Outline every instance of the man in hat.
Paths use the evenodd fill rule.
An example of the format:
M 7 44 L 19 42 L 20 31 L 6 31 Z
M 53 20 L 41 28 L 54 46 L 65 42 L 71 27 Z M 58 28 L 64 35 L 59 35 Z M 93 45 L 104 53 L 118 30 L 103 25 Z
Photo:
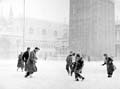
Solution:
M 30 54 L 29 58 L 27 62 L 27 68 L 25 78 L 29 76 L 35 72 L 37 72 L 37 68 L 36 65 L 37 59 L 36 54 L 40 49 L 37 47 L 36 46 L 34 50 L 30 52 Z
M 67 57 L 66 60 L 66 69 L 68 74 L 72 73 L 71 72 L 72 66 L 72 56 L 73 52 L 71 50 L 70 53 Z

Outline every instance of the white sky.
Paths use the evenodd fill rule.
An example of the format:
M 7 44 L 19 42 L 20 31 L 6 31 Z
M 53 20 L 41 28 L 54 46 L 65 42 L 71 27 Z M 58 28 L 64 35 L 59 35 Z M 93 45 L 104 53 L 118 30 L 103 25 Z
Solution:
M 26 0 L 25 1 L 26 1 L 26 9 L 25 11 L 26 17 L 30 17 L 39 19 L 54 21 L 56 22 L 67 23 L 68 25 L 69 21 L 69 0 Z M 0 13 L 2 13 L 3 13 L 3 16 L 8 17 L 9 9 L 11 7 L 13 7 L 14 17 L 19 17 L 23 16 L 23 11 L 24 7 L 22 6 L 24 6 L 23 2 L 24 4 L 24 0 L 5 0 L 0 0 Z M 115 0 L 115 17 L 116 21 L 118 18 L 120 21 L 120 0 Z M 0 14 L 1 16 L 2 14 Z
M 69 19 L 69 0 L 25 0 L 26 2 L 26 7 L 25 11 L 26 17 L 31 17 L 39 19 L 43 19 L 44 21 L 44 19 L 50 21 L 48 20 L 52 21 L 64 23 L 68 23 Z M 10 6 L 13 7 L 14 15 L 15 17 L 22 16 L 23 16 L 24 2 L 24 0 L 2 0 L 0 4 L 0 10 L 1 14 L 3 12 L 5 17 L 8 17 L 8 14 Z

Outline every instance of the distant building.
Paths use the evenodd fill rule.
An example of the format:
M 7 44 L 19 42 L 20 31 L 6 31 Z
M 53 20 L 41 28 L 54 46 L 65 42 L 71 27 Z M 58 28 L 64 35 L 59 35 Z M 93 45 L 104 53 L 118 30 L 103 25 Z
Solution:
M 26 47 L 28 46 L 33 47 L 37 46 L 41 48 L 40 55 L 55 56 L 61 56 L 67 53 L 68 43 L 68 38 L 69 37 L 64 37 L 65 34 L 67 36 L 68 34 L 68 25 L 57 23 L 48 22 L 31 19 L 27 19 L 29 20 L 26 19 L 26 28 L 25 37 L 25 41 Z M 63 41 L 66 41 L 66 43 L 63 43 Z M 64 49 L 63 47 L 64 45 Z M 61 51 L 62 49 L 62 53 Z
M 104 53 L 109 53 L 107 54 L 115 56 L 115 30 L 114 9 L 114 3 L 110 0 L 70 0 L 70 26 L 69 37 L 69 41 L 70 49 L 76 51 L 80 50 L 82 52 L 80 53 L 86 54 L 90 56 L 97 57 L 102 57 Z
M 50 56 L 58 56 L 65 55 L 67 53 L 68 43 L 68 25 L 60 23 L 57 23 L 45 21 L 29 18 L 30 19 L 26 18 L 25 21 L 25 25 L 24 23 L 24 19 L 22 18 L 14 18 L 14 14 L 13 13 L 12 8 L 10 8 L 9 18 L 7 19 L 3 17 L 0 18 L 0 54 L 1 54 L 0 58 L 13 58 L 17 57 L 18 53 L 20 53 L 20 51 L 23 51 L 23 47 L 25 52 L 27 47 L 31 47 L 32 49 L 37 46 L 41 49 L 39 55 L 39 57 Z M 24 36 L 24 42 L 23 41 L 23 34 Z M 63 41 L 67 42 L 63 44 Z M 23 42 L 24 44 L 24 47 L 23 46 Z M 62 53 L 61 51 L 62 49 Z M 59 40 L 60 39 L 62 40 Z
M 116 56 L 119 57 L 120 57 L 120 24 L 116 24 L 115 27 L 115 29 L 116 33 L 115 31 L 116 41 L 115 48 Z

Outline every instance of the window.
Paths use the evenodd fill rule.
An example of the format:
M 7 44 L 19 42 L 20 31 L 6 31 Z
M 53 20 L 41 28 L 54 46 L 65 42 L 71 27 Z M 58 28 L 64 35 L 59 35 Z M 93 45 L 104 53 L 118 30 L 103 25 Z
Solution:
M 42 31 L 42 35 L 46 35 L 47 33 L 46 29 L 43 29 Z
M 29 29 L 29 33 L 32 34 L 34 33 L 34 30 L 31 26 Z
M 68 35 L 66 31 L 63 35 L 64 40 L 65 39 L 68 39 Z
M 54 36 L 57 37 L 58 33 L 57 31 L 54 31 Z

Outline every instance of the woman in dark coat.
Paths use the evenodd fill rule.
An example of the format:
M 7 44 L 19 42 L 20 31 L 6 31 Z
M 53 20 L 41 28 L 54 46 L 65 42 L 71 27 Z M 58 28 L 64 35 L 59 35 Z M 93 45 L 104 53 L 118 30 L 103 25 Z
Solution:
M 103 65 L 102 63 L 103 67 L 105 64 L 107 67 L 107 71 L 108 77 L 112 77 L 112 75 L 114 71 L 116 68 L 113 63 L 113 60 L 110 56 L 109 58 L 107 54 L 104 54 L 105 60 Z
M 23 54 L 22 52 L 21 52 L 18 57 L 18 59 L 17 70 L 17 72 L 20 67 L 23 72 L 24 66 L 24 62 L 22 58 Z
M 33 51 L 30 52 L 30 54 L 29 58 L 27 62 L 27 66 L 26 71 L 27 72 L 25 76 L 26 77 L 27 77 L 35 72 L 37 72 L 36 61 L 37 60 L 36 53 L 39 49 L 37 46 Z
M 78 77 L 79 78 L 83 80 L 84 80 L 84 77 L 81 75 L 83 66 L 84 66 L 84 61 L 82 60 L 82 56 L 81 58 L 79 54 L 77 54 L 76 57 L 75 70 L 74 68 L 75 77 L 76 81 L 79 81 Z

